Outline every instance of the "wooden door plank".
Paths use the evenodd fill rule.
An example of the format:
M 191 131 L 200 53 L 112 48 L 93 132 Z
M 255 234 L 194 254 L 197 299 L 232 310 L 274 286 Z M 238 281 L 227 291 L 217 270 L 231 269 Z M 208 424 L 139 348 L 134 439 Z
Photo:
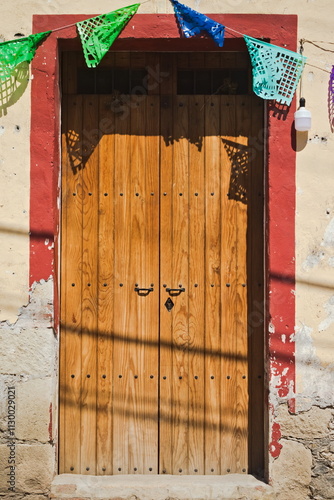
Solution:
M 157 157 L 156 152 L 150 150 L 149 159 L 146 157 L 147 147 L 146 129 L 157 126 L 158 109 L 154 110 L 154 99 L 138 97 L 133 99 L 134 106 L 131 113 L 131 170 L 133 189 L 133 200 L 131 221 L 132 225 L 132 244 L 136 250 L 130 264 L 135 283 L 141 288 L 154 288 L 158 279 L 158 237 L 154 210 L 152 193 L 157 189 L 158 180 Z M 157 396 L 158 361 L 157 352 L 158 331 L 156 327 L 158 309 L 157 295 L 155 291 L 148 293 L 133 293 L 134 313 L 137 317 L 137 323 L 135 327 L 136 339 L 130 357 L 130 367 L 133 363 L 134 388 L 133 393 L 133 419 L 132 424 L 134 441 L 130 447 L 130 457 L 133 461 L 130 465 L 134 472 L 143 473 L 157 471 L 157 443 L 158 439 Z M 151 137 L 152 145 L 155 139 Z
M 147 95 L 160 95 L 160 85 L 162 81 L 166 76 L 162 72 L 160 66 L 160 53 L 151 53 L 146 55 L 146 61 L 147 77 L 145 77 L 144 86 L 147 90 Z
M 161 53 L 159 58 L 160 60 L 159 70 L 160 70 L 160 96 L 170 95 L 174 95 L 176 92 L 176 66 L 175 62 L 176 56 L 166 53 Z M 164 123 L 162 121 L 161 125 L 164 127 Z
M 174 79 L 173 94 L 176 95 L 181 95 L 185 92 L 182 89 L 182 87 L 180 78 L 179 74 L 185 70 L 190 70 L 186 72 L 192 85 L 192 90 L 194 90 L 195 86 L 194 72 L 189 69 L 189 62 L 193 54 L 178 52 L 180 53 L 175 53 L 174 58 L 174 76 L 173 81 Z
M 129 311 L 125 315 L 129 302 L 129 294 L 134 292 L 128 278 L 129 270 L 129 257 L 131 250 L 130 212 L 131 204 L 130 197 L 131 187 L 130 152 L 131 108 L 125 103 L 118 108 L 113 110 L 115 125 L 115 156 L 116 154 L 114 181 L 115 188 L 114 193 L 114 212 L 115 216 L 114 235 L 115 242 L 114 277 L 114 301 L 115 305 L 114 328 L 114 347 L 118 354 L 114 356 L 113 372 L 113 474 L 129 474 L 129 446 L 128 413 L 131 403 L 126 388 L 129 382 L 129 347 L 131 339 L 128 324 Z M 119 311 L 121 306 L 123 310 Z
M 130 52 L 124 51 L 121 52 L 116 52 L 114 55 L 115 58 L 114 63 L 116 68 L 129 68 L 130 66 Z
M 141 69 L 145 68 L 146 62 L 147 53 L 138 51 L 139 52 L 131 52 L 130 55 L 130 61 L 131 69 Z
M 115 67 L 115 53 L 113 52 L 107 52 L 102 59 L 99 64 L 99 68 L 103 68 L 103 67 L 111 69 L 111 68 Z
M 221 147 L 220 130 L 220 96 L 212 96 L 205 101 L 205 137 L 204 141 L 206 190 L 206 214 L 205 219 L 206 229 L 205 250 L 206 254 L 205 273 L 205 292 L 206 296 L 205 313 L 205 329 L 206 333 L 205 344 L 206 355 L 205 360 L 205 412 L 206 418 L 205 441 L 205 474 L 220 474 L 220 428 L 221 424 L 220 415 L 220 403 L 221 381 L 220 366 L 221 362 L 220 307 L 220 290 L 221 286 L 220 273 L 221 259 L 220 255 L 221 247 L 220 237 L 221 233 L 221 193 L 220 182 L 221 161 L 220 154 Z
M 212 52 L 210 52 L 205 54 L 205 67 L 210 68 L 220 68 L 221 66 L 222 53 Z
M 143 445 L 143 474 L 158 474 L 158 434 L 159 402 L 158 394 L 159 382 L 159 221 L 159 149 L 160 99 L 158 95 L 152 95 L 145 98 L 143 104 L 146 108 L 146 120 L 145 131 L 142 138 L 145 146 L 145 158 L 143 158 L 145 171 L 145 202 L 144 239 L 142 243 L 145 260 L 145 281 L 149 287 L 153 286 L 154 290 L 144 300 L 145 310 L 142 331 L 144 346 L 143 359 L 142 363 L 143 383 L 142 390 L 144 414 L 143 427 L 144 438 Z
M 60 274 L 61 278 L 60 285 L 60 326 L 59 381 L 60 398 L 59 399 L 59 469 L 60 473 L 65 472 L 65 450 L 66 404 L 67 381 L 66 374 L 66 353 L 65 349 L 66 343 L 66 289 L 64 285 L 67 279 L 67 274 L 65 252 L 67 245 L 67 199 L 69 196 L 69 183 L 67 179 L 69 165 L 69 161 L 66 141 L 67 129 L 68 100 L 66 94 L 63 98 L 62 120 L 61 127 L 61 154 L 62 158 L 61 181 L 61 212 L 62 242 L 60 264 Z M 66 75 L 66 69 L 65 58 L 62 59 L 63 74 Z
M 81 474 L 96 474 L 96 392 L 97 384 L 96 375 L 97 361 L 96 357 L 97 353 L 97 267 L 98 245 L 98 150 L 97 146 L 99 138 L 98 121 L 98 96 L 84 96 L 83 101 L 83 120 L 84 126 L 82 134 L 86 140 L 82 146 L 86 157 L 83 167 L 83 217 L 82 230 L 83 248 L 82 271 L 82 343 L 81 347 L 82 363 L 81 422 Z
M 234 432 L 237 426 L 236 405 L 236 373 L 237 352 L 235 320 L 235 310 L 237 281 L 236 273 L 237 257 L 236 202 L 231 193 L 233 174 L 231 157 L 234 153 L 229 153 L 235 142 L 236 128 L 236 98 L 232 96 L 221 96 L 221 127 L 222 147 L 221 151 L 222 157 L 222 211 L 224 223 L 222 227 L 221 251 L 222 255 L 222 286 L 221 291 L 222 299 L 222 322 L 221 326 L 222 334 L 222 352 L 225 358 L 222 367 L 221 418 L 224 423 L 221 438 L 222 473 L 237 472 L 234 454 Z
M 145 145 L 144 139 L 145 135 L 146 105 L 142 98 L 131 96 L 131 135 L 130 139 L 131 159 L 131 188 L 129 192 L 131 207 L 131 215 L 129 228 L 131 232 L 131 244 L 133 249 L 129 256 L 129 308 L 128 312 L 130 316 L 128 320 L 131 338 L 129 349 L 129 363 L 127 368 L 129 380 L 128 388 L 131 405 L 128 409 L 129 413 L 128 425 L 129 439 L 129 473 L 143 473 L 144 458 L 143 453 L 145 436 L 144 375 L 143 359 L 145 348 L 145 333 L 144 329 L 145 319 L 145 311 L 147 303 L 152 301 L 152 294 L 142 296 L 134 291 L 135 285 L 144 288 L 149 288 L 151 282 L 146 283 L 153 278 L 146 276 L 145 261 L 145 253 L 147 249 L 145 243 Z
M 66 353 L 65 349 L 66 343 L 66 296 L 64 284 L 67 278 L 66 267 L 63 257 L 63 252 L 65 245 L 61 247 L 60 268 L 60 274 L 61 278 L 60 285 L 60 327 L 59 382 L 60 397 L 59 398 L 59 472 L 65 471 L 65 446 L 66 410 L 66 395 L 67 389 L 66 366 Z M 67 237 L 66 229 L 67 227 L 66 221 L 67 215 L 67 200 L 68 194 L 67 171 L 69 167 L 69 163 L 66 140 L 67 130 L 67 115 L 68 111 L 67 96 L 64 96 L 63 103 L 64 107 L 62 111 L 61 150 L 62 159 L 61 180 L 61 225 L 63 229 L 62 234 L 62 239 L 66 245 Z M 63 71 L 66 75 L 66 66 L 63 58 Z
M 247 323 L 247 209 L 249 200 L 248 183 L 250 165 L 249 160 L 250 156 L 249 139 L 251 135 L 251 96 L 236 96 L 236 119 L 238 135 L 236 139 L 237 144 L 232 163 L 235 178 L 236 212 L 237 242 L 237 288 L 235 313 L 236 335 L 237 343 L 236 347 L 237 357 L 237 382 L 236 391 L 237 427 L 235 431 L 235 442 L 234 449 L 237 472 L 247 472 L 248 466 L 248 346 Z
M 122 272 L 121 290 L 125 319 L 117 321 L 117 329 L 125 340 L 119 345 L 120 355 L 116 361 L 117 371 L 123 376 L 118 378 L 118 389 L 120 409 L 120 415 L 117 422 L 122 437 L 114 435 L 118 466 L 116 472 L 129 473 L 157 473 L 158 409 L 158 318 L 158 296 L 156 292 L 146 293 L 136 293 L 134 287 L 145 288 L 158 287 L 158 248 L 159 242 L 157 208 L 159 203 L 158 152 L 158 140 L 157 129 L 159 121 L 158 103 L 155 98 L 133 97 L 128 102 L 128 113 L 122 120 L 127 122 L 127 128 L 119 117 L 119 126 L 123 127 L 121 136 L 115 139 L 119 151 L 128 150 L 127 165 L 122 160 L 116 169 L 121 168 L 120 179 L 115 173 L 115 184 L 120 183 L 120 199 L 123 205 L 117 213 L 118 225 L 121 221 L 120 236 L 115 225 L 116 246 L 115 267 Z M 119 440 L 123 438 L 124 444 Z
M 177 68 L 184 69 L 189 67 L 189 61 L 191 58 L 193 54 L 190 55 L 188 52 L 177 52 L 179 53 L 175 53 L 175 63 Z
M 174 133 L 175 141 L 174 145 L 172 209 L 172 236 L 173 240 L 172 253 L 172 274 L 167 285 L 174 289 L 185 287 L 185 291 L 172 297 L 174 304 L 172 311 L 173 323 L 173 378 L 172 385 L 173 409 L 173 423 L 172 452 L 173 456 L 172 473 L 188 474 L 189 469 L 188 458 L 189 429 L 188 418 L 188 392 L 189 378 L 188 351 L 189 347 L 188 314 L 189 280 L 188 276 L 189 240 L 189 223 L 188 219 L 189 193 L 188 177 L 189 173 L 188 140 L 188 96 L 176 96 L 174 100 Z
M 249 371 L 250 403 L 250 421 L 249 426 L 251 430 L 249 436 L 250 456 L 250 470 L 261 477 L 264 476 L 264 464 L 265 444 L 264 439 L 265 433 L 264 410 L 264 322 L 265 315 L 264 292 L 264 153 L 264 116 L 263 101 L 255 96 L 251 99 L 252 140 L 250 147 L 250 161 L 249 214 L 249 229 L 247 266 L 249 271 L 248 282 L 249 311 L 248 319 L 249 356 L 250 364 Z
M 68 74 L 69 70 L 68 68 L 69 52 L 63 52 L 61 58 L 61 69 L 63 77 L 62 86 L 62 92 L 64 96 L 69 94 L 68 87 Z M 64 98 L 62 103 L 63 107 L 62 110 L 62 130 L 67 130 L 63 128 L 64 127 L 66 122 L 65 118 L 67 113 L 67 100 L 66 102 Z M 63 159 L 66 164 L 66 160 L 67 161 L 65 157 Z M 61 150 L 64 152 L 64 149 Z
M 81 143 L 82 131 L 82 96 L 71 96 L 64 100 L 64 106 L 67 110 L 67 121 L 64 112 L 63 131 L 63 142 L 62 199 L 62 223 L 63 227 L 62 238 L 61 273 L 62 277 L 61 286 L 61 393 L 60 401 L 61 405 L 61 419 L 62 423 L 61 438 L 63 454 L 61 459 L 60 470 L 67 473 L 71 472 L 80 473 L 81 467 L 80 455 L 81 437 L 80 423 L 81 419 L 81 331 L 82 315 L 81 306 L 82 298 L 81 294 L 82 282 L 81 268 L 82 262 L 82 171 L 74 166 L 82 156 L 82 147 Z
M 171 409 L 173 404 L 172 397 L 172 380 L 173 374 L 172 357 L 173 347 L 172 327 L 173 321 L 172 311 L 168 311 L 165 306 L 168 296 L 165 289 L 170 283 L 172 272 L 172 264 L 173 254 L 172 250 L 173 240 L 172 223 L 173 225 L 172 210 L 173 168 L 174 154 L 172 138 L 173 138 L 173 111 L 172 96 L 163 95 L 160 102 L 161 133 L 160 140 L 160 393 L 159 426 L 159 473 L 172 474 L 172 413 Z M 170 71 L 169 61 L 166 54 L 161 54 L 161 66 L 164 71 Z
M 246 51 L 244 52 L 240 52 L 236 53 L 235 63 L 233 67 L 238 68 L 252 69 L 249 63 L 249 56 L 247 52 Z
M 203 110 L 204 106 L 204 96 L 189 96 L 189 164 L 191 168 L 189 168 L 189 308 L 188 312 L 189 330 L 189 458 L 189 474 L 204 474 L 204 429 L 206 416 L 204 409 L 205 340 L 205 319 L 204 315 L 205 305 L 205 166 L 203 150 L 203 140 L 205 132 L 205 123 Z
M 220 66 L 222 68 L 229 68 L 227 69 L 233 68 L 235 67 L 237 56 L 235 52 L 227 52 L 223 51 L 219 54 L 221 55 Z
M 66 66 L 66 71 L 64 81 L 65 84 L 64 93 L 76 95 L 77 91 L 77 78 L 78 68 L 80 64 L 81 60 L 79 53 L 75 52 L 70 52 L 68 53 L 64 52 L 63 55 Z
M 98 239 L 98 324 L 97 355 L 98 359 L 97 366 L 97 474 L 112 474 L 113 466 L 112 459 L 113 439 L 112 404 L 112 366 L 114 354 L 113 336 L 114 330 L 114 210 L 114 180 L 115 158 L 114 140 L 115 136 L 115 125 L 110 108 L 110 96 L 99 96 L 99 128 L 101 135 L 99 146 L 99 216 Z
M 205 52 L 193 52 L 189 57 L 188 62 L 188 66 L 189 68 L 202 69 L 205 67 L 206 56 Z

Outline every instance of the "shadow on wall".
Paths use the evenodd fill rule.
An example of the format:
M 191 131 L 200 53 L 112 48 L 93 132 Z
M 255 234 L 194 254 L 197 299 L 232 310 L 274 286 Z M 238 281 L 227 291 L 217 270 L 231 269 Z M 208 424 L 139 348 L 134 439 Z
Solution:
M 23 62 L 18 65 L 14 69 L 11 76 L 5 80 L 0 81 L 0 117 L 6 115 L 9 107 L 13 105 L 21 98 L 27 87 L 29 80 L 29 62 Z

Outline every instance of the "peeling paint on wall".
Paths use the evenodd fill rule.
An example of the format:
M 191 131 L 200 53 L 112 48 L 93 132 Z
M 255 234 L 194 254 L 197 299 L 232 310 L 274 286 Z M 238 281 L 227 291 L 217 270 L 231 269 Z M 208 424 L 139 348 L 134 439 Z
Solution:
M 57 361 L 58 343 L 53 330 L 53 281 L 34 283 L 31 291 L 29 303 L 21 309 L 16 321 L 12 323 L 4 322 L 0 323 L 1 362 L 0 367 L 0 498 L 46 498 L 56 469 L 55 453 L 56 453 L 55 431 L 53 419 L 53 408 L 57 408 Z M 9 471 L 8 458 L 8 443 L 12 443 L 11 447 L 15 473 L 14 477 L 15 488 L 12 496 L 8 495 L 7 475 Z M 16 404 L 11 406 L 11 414 L 15 415 L 14 426 L 8 427 L 8 406 L 7 402 L 9 387 Z
M 321 244 L 322 246 L 329 247 L 334 247 L 334 218 L 332 218 L 325 231 L 322 243 Z
M 302 325 L 297 331 L 296 336 L 296 361 L 298 377 L 297 376 L 296 399 L 296 405 L 297 411 L 306 411 L 316 404 L 322 408 L 334 406 L 334 363 L 324 367 L 317 355 L 314 347 L 312 338 L 313 330 L 306 325 Z
M 311 254 L 305 259 L 305 260 L 302 265 L 303 270 L 308 271 L 314 268 L 323 260 L 325 256 L 324 252 L 315 252 Z
M 334 295 L 332 295 L 328 301 L 324 304 L 324 308 L 327 313 L 327 318 L 320 323 L 318 329 L 319 333 L 320 332 L 327 330 L 334 321 Z

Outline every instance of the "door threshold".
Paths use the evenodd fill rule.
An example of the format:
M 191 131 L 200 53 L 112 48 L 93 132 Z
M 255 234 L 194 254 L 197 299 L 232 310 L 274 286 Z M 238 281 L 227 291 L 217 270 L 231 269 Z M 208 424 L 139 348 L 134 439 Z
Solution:
M 51 493 L 50 498 L 54 500 L 95 500 L 220 500 L 274 500 L 276 496 L 272 487 L 258 480 L 251 475 L 241 474 L 231 474 L 222 476 L 208 475 L 195 476 L 191 475 L 178 476 L 174 475 L 128 475 L 98 476 L 67 474 L 60 474 L 54 478 L 51 487 Z

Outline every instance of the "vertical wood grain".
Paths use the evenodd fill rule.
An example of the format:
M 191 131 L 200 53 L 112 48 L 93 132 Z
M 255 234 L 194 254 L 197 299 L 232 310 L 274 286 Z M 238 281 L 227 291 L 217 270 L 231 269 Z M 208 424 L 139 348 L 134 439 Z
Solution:
M 233 171 L 231 159 L 228 153 L 228 149 L 235 140 L 236 130 L 235 116 L 236 112 L 236 98 L 232 96 L 221 96 L 221 130 L 222 146 L 221 150 L 222 160 L 222 213 L 223 219 L 221 240 L 222 268 L 222 285 L 221 289 L 222 311 L 221 321 L 222 351 L 224 358 L 222 365 L 221 417 L 222 421 L 221 447 L 222 467 L 222 473 L 237 472 L 234 453 L 235 446 L 234 435 L 237 424 L 236 407 L 236 392 L 237 384 L 236 375 L 237 351 L 235 312 L 237 281 L 236 273 L 237 261 L 237 238 L 236 201 L 230 194 Z
M 147 55 L 146 60 L 146 64 L 145 66 L 147 70 L 147 75 L 143 86 L 147 89 L 147 95 L 160 95 L 160 85 L 162 81 L 166 76 L 162 71 L 160 65 L 160 53 L 152 53 Z M 156 135 L 158 132 L 156 130 Z
M 244 57 L 233 54 L 151 54 L 123 52 L 110 54 L 104 61 L 104 67 L 132 68 L 150 67 L 147 83 L 148 95 L 116 96 L 76 96 L 76 70 L 80 62 L 76 54 L 64 54 L 63 69 L 70 76 L 64 85 L 62 133 L 62 206 L 60 400 L 60 472 L 91 474 L 215 474 L 261 472 L 264 460 L 263 319 L 264 315 L 263 148 L 261 129 L 263 125 L 263 104 L 254 96 L 176 96 L 177 68 L 245 67 Z M 145 295 L 134 292 L 136 286 L 155 290 Z M 170 295 L 165 289 L 185 287 L 185 292 Z M 174 308 L 168 312 L 164 304 L 170 296 Z
M 205 340 L 205 408 L 206 420 L 205 443 L 205 474 L 220 474 L 221 460 L 220 453 L 221 427 L 220 404 L 221 382 L 220 366 L 221 362 L 221 342 L 220 323 L 221 319 L 220 300 L 220 290 L 221 286 L 220 271 L 221 229 L 221 181 L 220 176 L 221 166 L 220 113 L 220 96 L 212 96 L 205 101 L 205 129 L 204 148 L 205 154 L 206 204 L 205 223 L 206 227 L 205 250 L 205 329 L 206 333 Z
M 238 472 L 247 472 L 248 464 L 248 361 L 247 309 L 247 287 L 248 283 L 247 270 L 247 225 L 248 207 L 250 196 L 248 189 L 249 185 L 250 153 L 249 141 L 252 134 L 251 125 L 251 96 L 236 96 L 236 119 L 238 135 L 236 138 L 237 148 L 232 161 L 238 188 L 238 200 L 236 204 L 237 248 L 237 293 L 235 311 L 237 368 L 236 404 L 237 408 L 237 427 L 235 431 L 235 456 L 236 468 Z
M 81 390 L 81 328 L 82 320 L 81 301 L 82 275 L 81 271 L 82 257 L 82 170 L 72 168 L 74 156 L 81 155 L 82 151 L 80 145 L 76 152 L 71 149 L 71 145 L 80 139 L 82 131 L 82 96 L 69 96 L 65 102 L 67 110 L 67 120 L 64 112 L 63 131 L 62 206 L 62 243 L 61 266 L 61 392 L 60 402 L 63 426 L 60 433 L 61 449 L 65 454 L 61 457 L 60 470 L 67 473 L 80 473 L 81 467 L 81 402 L 80 398 Z
M 153 285 L 154 290 L 145 300 L 145 314 L 143 324 L 144 349 L 142 370 L 143 374 L 143 397 L 144 417 L 143 421 L 144 437 L 142 452 L 143 474 L 158 474 L 158 440 L 159 396 L 158 392 L 159 384 L 159 221 L 159 177 L 159 136 L 160 114 L 160 99 L 156 94 L 146 97 L 143 104 L 146 108 L 146 116 L 145 133 L 143 138 L 145 149 L 144 165 L 145 169 L 145 230 L 144 234 L 143 251 L 145 258 L 145 281 L 149 287 Z
M 133 96 L 128 102 L 124 114 L 117 119 L 119 136 L 115 139 L 120 150 L 128 149 L 127 165 L 122 164 L 117 166 L 120 175 L 115 175 L 115 184 L 119 186 L 118 192 L 120 211 L 116 210 L 119 227 L 115 228 L 116 247 L 115 260 L 115 269 L 122 273 L 118 287 L 124 309 L 123 319 L 116 320 L 119 337 L 118 347 L 121 358 L 115 360 L 118 374 L 114 380 L 117 386 L 118 410 L 119 416 L 116 415 L 115 433 L 117 460 L 116 472 L 127 473 L 157 473 L 158 437 L 158 293 L 159 287 L 158 264 L 159 254 L 158 209 L 159 203 L 158 134 L 159 112 L 158 100 L 154 97 Z M 153 286 L 154 291 L 150 293 L 136 293 L 134 287 L 149 288 Z
M 249 357 L 250 362 L 249 373 L 250 407 L 250 418 L 249 451 L 250 469 L 262 478 L 264 474 L 265 439 L 264 376 L 264 361 L 265 357 L 264 348 L 264 334 L 265 314 L 264 291 L 265 286 L 264 279 L 264 174 L 265 139 L 263 101 L 253 95 L 251 102 L 251 124 L 252 130 L 250 148 L 250 166 L 249 207 L 250 211 L 249 218 L 250 231 L 247 243 L 248 247 L 247 264 L 248 272 L 252 274 L 248 279 L 248 300 L 249 306 L 248 321 Z
M 61 180 L 61 224 L 62 230 L 61 239 L 63 252 L 60 259 L 60 274 L 61 278 L 60 289 L 60 334 L 59 387 L 60 394 L 59 409 L 59 469 L 60 473 L 65 471 L 65 451 L 66 405 L 65 399 L 67 391 L 66 362 L 66 352 L 65 348 L 66 344 L 66 289 L 64 285 L 67 279 L 66 261 L 62 258 L 65 252 L 67 245 L 67 218 L 68 194 L 69 184 L 67 181 L 67 171 L 69 167 L 68 155 L 66 146 L 67 124 L 67 115 L 68 111 L 67 94 L 63 99 L 62 123 L 61 136 L 62 159 Z M 66 67 L 63 60 L 63 71 L 66 75 Z
M 170 54 L 166 53 L 161 53 L 159 59 L 160 79 L 160 83 L 159 87 L 161 96 L 170 95 L 174 95 L 176 92 L 176 59 L 175 55 L 171 56 Z M 165 133 L 164 127 L 164 123 L 162 120 L 161 125 L 161 136 Z
M 114 58 L 114 63 L 116 68 L 129 68 L 130 66 L 130 56 L 131 56 L 130 52 L 125 51 L 123 52 L 117 52 L 114 54 L 115 60 Z
M 113 469 L 112 456 L 113 443 L 112 400 L 112 367 L 114 355 L 114 272 L 114 181 L 115 159 L 115 125 L 110 108 L 110 96 L 99 96 L 99 117 L 98 126 L 101 136 L 99 144 L 99 170 L 98 203 L 99 213 L 98 236 L 98 319 L 97 356 L 97 468 L 97 474 L 111 474 Z
M 82 137 L 85 138 L 83 144 L 83 154 L 85 161 L 82 172 L 83 192 L 82 203 L 82 239 L 83 243 L 82 270 L 82 342 L 81 346 L 82 366 L 81 375 L 82 379 L 81 402 L 81 474 L 96 474 L 96 401 L 97 379 L 97 299 L 98 265 L 97 259 L 98 241 L 98 203 L 99 199 L 98 186 L 98 150 L 97 146 L 99 138 L 98 121 L 98 96 L 84 96 L 83 101 L 83 122 Z
M 189 474 L 204 474 L 204 434 L 206 414 L 204 405 L 205 345 L 205 205 L 205 166 L 203 148 L 203 139 L 205 131 L 205 122 L 203 110 L 204 102 L 204 96 L 189 96 L 189 216 L 189 308 L 188 312 L 189 332 L 189 446 Z
M 131 337 L 133 333 L 129 326 L 129 301 L 130 294 L 134 294 L 133 287 L 133 277 L 129 277 L 129 256 L 131 252 L 131 229 L 130 225 L 131 209 L 131 178 L 130 161 L 131 155 L 130 144 L 131 108 L 125 103 L 113 110 L 115 125 L 115 162 L 114 185 L 115 241 L 114 278 L 114 292 L 115 314 L 114 318 L 115 352 L 113 367 L 113 444 L 113 474 L 129 474 L 129 444 L 128 413 L 131 408 L 131 403 L 127 389 L 129 381 L 129 354 Z
M 138 472 L 143 474 L 143 450 L 145 434 L 144 422 L 145 416 L 144 400 L 143 399 L 144 377 L 142 360 L 144 356 L 145 340 L 144 324 L 145 320 L 145 303 L 152 300 L 152 296 L 143 297 L 134 292 L 135 284 L 147 288 L 150 284 L 145 282 L 151 277 L 146 276 L 145 269 L 145 228 L 145 146 L 144 137 L 145 132 L 146 110 L 144 102 L 139 98 L 132 96 L 131 101 L 131 133 L 130 138 L 131 160 L 131 186 L 129 193 L 131 208 L 131 217 L 128 226 L 131 232 L 131 250 L 129 256 L 129 276 L 131 280 L 129 284 L 129 309 L 128 309 L 131 340 L 129 347 L 129 362 L 127 367 L 129 380 L 128 388 L 131 405 L 128 409 L 129 417 L 129 473 Z
M 172 195 L 173 185 L 173 171 L 174 151 L 172 142 L 174 117 L 172 95 L 163 95 L 160 99 L 160 115 L 161 119 L 160 132 L 160 257 L 160 375 L 159 441 L 159 473 L 172 474 L 172 436 L 173 422 L 171 409 L 173 404 L 172 381 L 173 374 L 172 355 L 173 332 L 172 328 L 173 320 L 172 311 L 168 311 L 165 306 L 168 297 L 165 288 L 171 286 L 172 266 L 173 255 L 172 251 L 173 239 Z M 170 73 L 172 64 L 168 66 L 165 55 L 161 56 L 161 63 L 163 70 Z
M 189 289 L 188 270 L 189 248 L 189 227 L 188 214 L 189 194 L 188 177 L 189 173 L 188 138 L 188 96 L 177 96 L 174 100 L 174 132 L 176 139 L 174 145 L 172 208 L 172 235 L 173 239 L 172 254 L 172 274 L 168 281 L 168 287 L 175 288 L 184 287 L 186 291 L 171 298 L 175 304 L 171 312 L 173 319 L 173 375 L 172 388 L 173 406 L 171 410 L 173 414 L 172 449 L 173 460 L 172 473 L 179 473 L 188 474 L 189 467 L 188 462 L 188 446 L 189 440 L 188 431 L 188 406 L 189 402 L 188 395 L 189 374 L 188 355 L 189 344 L 188 321 L 188 305 Z
M 77 70 L 80 64 L 80 55 L 76 52 L 67 52 L 69 53 L 64 52 L 62 55 L 66 64 L 66 69 L 64 81 L 65 86 L 64 91 L 67 94 L 71 94 L 75 95 L 77 92 Z

